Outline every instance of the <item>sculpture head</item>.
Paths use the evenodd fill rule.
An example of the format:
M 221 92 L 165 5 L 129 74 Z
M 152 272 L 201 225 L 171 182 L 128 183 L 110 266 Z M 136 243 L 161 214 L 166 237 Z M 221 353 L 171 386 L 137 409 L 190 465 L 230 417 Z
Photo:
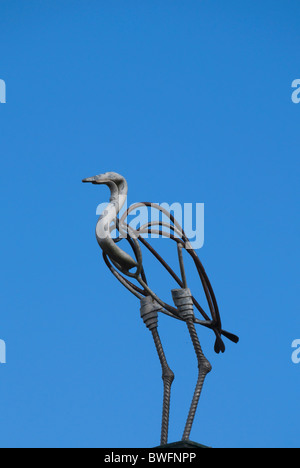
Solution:
M 118 186 L 123 183 L 124 185 L 125 181 L 124 177 L 117 173 L 113 172 L 107 172 L 102 174 L 94 176 L 89 178 L 83 179 L 82 183 L 90 183 L 98 185 L 109 185 L 113 182 L 114 183 Z
M 137 262 L 128 254 L 119 248 L 113 240 L 111 236 L 111 227 L 119 227 L 116 229 L 120 230 L 117 220 L 118 213 L 124 205 L 127 195 L 127 183 L 124 177 L 117 173 L 113 172 L 106 172 L 106 173 L 83 179 L 83 183 L 91 183 L 97 185 L 107 185 L 111 191 L 110 202 L 106 207 L 104 211 L 99 218 L 96 229 L 96 235 L 98 243 L 103 251 L 119 268 L 123 268 L 125 274 L 128 274 L 130 269 L 137 266 Z

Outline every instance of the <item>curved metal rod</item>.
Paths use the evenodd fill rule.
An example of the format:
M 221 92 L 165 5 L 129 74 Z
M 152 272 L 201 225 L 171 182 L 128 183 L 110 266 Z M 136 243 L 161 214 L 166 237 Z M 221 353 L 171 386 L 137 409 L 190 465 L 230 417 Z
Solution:
M 113 239 L 114 242 L 117 243 L 124 239 L 126 239 L 129 243 L 134 253 L 139 266 L 138 270 L 133 274 L 129 275 L 135 278 L 136 276 L 137 271 L 139 270 L 142 277 L 142 278 L 147 285 L 147 281 L 146 276 L 142 262 L 142 256 L 140 247 L 138 243 L 134 241 L 134 240 L 128 233 L 128 228 L 126 232 L 123 230 L 124 226 L 121 229 L 119 219 L 116 219 L 110 227 L 109 229 L 111 234 L 114 230 L 118 230 L 120 234 L 117 238 Z M 119 265 L 115 262 L 113 263 L 116 265 L 118 265 L 118 269 L 120 269 L 120 265 Z M 128 273 L 127 270 L 126 273 Z
M 139 276 L 134 276 L 144 288 L 144 290 L 142 290 L 132 283 L 126 278 L 121 275 L 117 270 L 123 271 L 120 266 L 110 259 L 111 264 L 106 255 L 104 258 L 106 264 L 117 279 L 128 289 L 132 292 L 132 288 L 140 294 L 150 295 L 165 309 L 164 313 L 173 317 L 182 320 L 178 316 L 177 309 L 164 302 L 148 287 L 147 281 L 145 281 L 145 275 L 143 275 L 143 267 L 141 271 L 142 282 Z M 183 284 L 177 275 L 152 247 L 151 245 L 146 242 L 143 238 L 139 237 L 139 240 L 147 246 L 148 248 L 163 265 L 182 288 Z M 205 322 L 195 318 L 195 323 L 200 324 L 209 328 L 213 327 L 213 321 L 211 321 L 194 297 L 193 299 L 194 303 L 205 319 Z M 130 244 L 134 252 L 137 261 L 139 262 L 140 250 L 136 248 L 138 245 L 128 234 L 126 239 Z M 119 242 L 125 238 L 122 237 L 117 237 L 114 242 Z M 112 225 L 111 231 L 119 228 Z M 174 237 L 174 241 L 183 242 L 181 240 Z M 124 271 L 125 275 L 128 271 Z
M 182 228 L 176 220 L 173 215 L 160 206 L 156 204 L 148 202 L 141 202 L 133 205 L 127 209 L 120 219 L 117 219 L 115 224 L 111 229 L 117 229 L 121 235 L 113 241 L 118 242 L 124 238 L 126 238 L 130 244 L 135 254 L 138 266 L 136 271 L 132 273 L 123 268 L 114 261 L 110 259 L 114 266 L 110 265 L 110 269 L 124 286 L 132 292 L 133 288 L 136 294 L 150 295 L 165 309 L 161 311 L 175 318 L 179 318 L 176 309 L 163 301 L 150 289 L 147 283 L 142 263 L 142 256 L 138 240 L 155 256 L 171 275 L 181 288 L 184 284 L 172 269 L 146 240 L 141 235 L 147 233 L 157 234 L 171 239 L 175 241 L 185 249 L 193 259 L 203 287 L 212 318 L 211 320 L 193 296 L 193 303 L 205 320 L 200 320 L 195 318 L 195 322 L 213 330 L 216 336 L 216 341 L 215 348 L 216 352 L 224 351 L 225 347 L 220 334 L 237 343 L 238 337 L 228 332 L 221 329 L 221 321 L 217 302 L 210 282 L 203 266 L 195 251 L 191 247 L 190 242 Z M 167 216 L 173 224 L 169 224 L 162 221 L 155 221 L 147 223 L 134 231 L 130 226 L 125 223 L 125 220 L 132 211 L 140 206 L 147 206 L 158 210 Z M 114 267 L 124 274 L 137 280 L 144 290 L 140 289 L 132 283 L 117 272 Z M 168 233 L 160 229 L 154 231 L 153 226 L 167 227 L 181 237 L 176 237 L 172 232 Z
M 119 270 L 123 273 L 129 276 L 127 270 L 122 270 L 124 269 L 110 258 L 110 262 L 105 252 L 103 256 L 106 264 L 117 279 L 130 291 L 137 297 L 141 299 L 142 296 L 150 295 L 166 310 L 161 310 L 165 314 L 181 320 L 181 319 L 178 315 L 177 309 L 169 305 L 163 301 L 149 288 L 144 271 L 143 267 L 139 266 L 135 274 L 129 274 L 132 276 L 142 285 L 144 289 L 142 290 L 132 283 L 126 278 L 121 275 L 118 271 Z M 141 251 L 138 242 L 134 239 L 127 235 L 126 239 L 131 246 L 134 252 L 138 265 L 142 265 L 141 261 Z M 117 243 L 124 238 L 119 237 L 113 240 Z M 138 275 L 137 272 L 141 272 Z
M 139 275 L 142 274 L 143 269 L 142 258 L 142 254 L 140 246 L 136 238 L 130 236 L 130 231 L 134 232 L 132 228 L 129 227 L 131 226 L 127 226 L 127 234 L 125 238 L 128 240 L 130 237 L 131 241 L 131 245 L 134 251 L 136 258 L 137 263 L 136 270 L 133 274 L 127 269 L 120 265 L 115 261 L 112 258 L 110 259 L 114 266 L 127 276 L 137 279 L 138 279 Z M 120 228 L 120 222 L 117 218 L 116 221 L 116 227 L 113 229 L 117 228 L 121 233 Z M 119 241 L 119 237 L 117 240 L 113 239 L 115 243 Z
M 119 281 L 131 292 L 138 298 L 149 295 L 146 291 L 141 289 L 129 281 L 128 278 L 123 277 L 109 262 L 108 258 L 104 254 L 104 259 L 106 264 L 110 270 Z M 207 320 L 200 320 L 196 318 L 194 319 L 194 323 L 205 327 L 211 329 L 216 333 L 214 329 L 216 323 L 207 317 Z M 177 309 L 173 307 L 166 303 L 164 303 L 164 310 L 162 310 L 163 313 L 177 319 L 182 320 L 182 319 L 176 316 Z M 237 343 L 239 339 L 237 336 L 222 329 L 220 333 L 233 342 Z M 194 304 L 198 309 L 202 309 L 194 297 L 192 297 Z M 180 286 L 183 287 L 181 280 L 177 277 L 178 281 L 177 281 Z M 119 238 L 114 240 L 119 242 L 123 238 Z M 148 246 L 154 250 L 151 245 L 147 243 Z M 206 315 L 204 311 L 203 315 Z M 173 272 L 176 277 L 177 275 Z M 168 267 L 170 270 L 172 268 Z
M 156 209 L 166 215 L 172 222 L 182 235 L 181 237 L 186 241 L 189 242 L 189 240 L 186 235 L 182 227 L 181 226 L 174 217 L 174 216 L 165 209 L 159 205 L 154 203 L 148 202 L 139 202 L 130 206 L 125 212 L 120 219 L 120 221 L 122 225 L 126 225 L 125 220 L 132 211 L 139 207 L 144 206 L 145 206 Z
M 144 296 L 151 295 L 153 298 L 153 292 L 148 287 L 143 290 L 134 284 L 129 281 L 128 278 L 122 276 L 110 262 L 106 254 L 103 252 L 103 257 L 106 264 L 110 270 L 119 281 L 131 292 L 140 299 Z M 177 309 L 164 302 L 155 295 L 156 299 L 165 309 L 160 311 L 163 313 L 179 320 L 183 321 L 183 319 L 177 315 Z M 211 320 L 204 321 L 194 318 L 194 323 L 204 326 L 208 328 L 212 329 L 213 323 Z
M 190 242 L 181 226 L 176 220 L 173 215 L 159 205 L 148 202 L 138 202 L 130 206 L 120 219 L 120 225 L 125 226 L 126 225 L 125 220 L 132 211 L 141 206 L 147 206 L 156 209 L 166 215 L 172 222 L 174 226 L 161 222 L 154 221 L 146 224 L 150 227 L 153 225 L 166 226 L 175 231 L 175 228 L 182 236 L 181 238 L 185 248 L 191 255 L 195 264 L 198 258 L 199 262 L 196 264 L 197 270 L 201 280 L 208 303 L 212 318 L 215 321 L 219 328 L 221 328 L 221 322 L 218 308 L 212 288 L 209 281 L 207 282 L 208 278 L 205 271 L 196 253 L 193 249 L 186 249 L 186 243 L 190 244 Z M 161 231 L 148 230 L 148 232 L 162 235 L 166 237 L 171 238 L 177 242 L 181 242 L 179 238 L 178 239 L 170 233 L 165 233 Z M 210 320 L 203 310 L 199 305 L 200 308 L 197 307 L 200 312 L 206 320 Z M 142 241 L 142 237 L 138 236 L 139 240 L 146 245 L 146 243 Z M 170 268 L 167 268 L 168 271 L 173 275 Z M 163 261 L 164 266 L 167 267 L 167 263 Z M 141 232 L 141 228 L 135 232 Z M 154 250 L 150 249 L 154 255 Z M 177 279 L 175 280 L 180 284 Z M 148 248 L 149 244 L 147 243 Z
M 178 235 L 181 240 L 182 238 L 182 232 L 179 231 L 176 227 L 177 226 L 171 226 L 173 225 L 160 221 L 154 221 L 146 223 L 137 230 L 139 233 L 143 233 L 143 231 L 147 232 L 146 229 L 153 226 L 161 226 L 166 227 L 171 229 Z M 165 233 L 165 237 L 169 237 L 169 233 Z
M 139 277 L 136 278 L 139 282 L 153 298 L 165 308 L 162 312 L 175 318 L 179 318 L 177 315 L 177 309 L 171 306 L 163 301 L 147 286 L 145 288 L 145 281 L 140 281 Z M 140 237 L 139 239 L 154 255 L 163 265 L 168 271 L 180 286 L 183 287 L 183 283 L 176 274 L 171 268 L 153 248 L 150 244 L 147 243 L 144 239 Z M 198 309 L 205 319 L 205 321 L 195 318 L 195 323 L 199 324 L 208 328 L 213 329 L 216 323 L 210 319 L 193 296 L 193 302 L 197 309 Z M 109 264 L 106 259 L 106 263 L 110 269 L 125 287 L 131 291 L 134 287 L 140 294 L 147 295 L 147 293 L 136 286 L 118 273 L 118 275 L 115 274 L 116 270 Z M 125 238 L 131 245 L 134 250 L 135 245 L 130 237 Z M 170 237 L 182 245 L 183 241 L 172 236 Z M 113 240 L 116 242 L 120 242 L 123 238 L 118 237 L 118 238 Z M 114 266 L 118 267 L 117 265 Z
M 210 327 L 214 332 L 216 336 L 215 350 L 217 353 L 225 351 L 225 346 L 222 340 L 221 335 L 222 331 L 221 328 L 221 324 L 216 323 L 216 319 L 210 322 Z M 209 302 L 210 309 L 213 319 L 215 318 L 214 313 L 215 311 L 212 305 L 206 283 L 202 276 L 201 272 L 198 268 L 198 272 L 208 299 L 209 299 L 208 304 Z M 151 251 L 156 257 L 167 269 L 171 274 L 170 267 L 166 263 L 159 255 L 143 238 L 138 239 L 147 247 L 151 247 Z M 194 304 L 206 320 L 209 321 L 209 318 L 201 307 L 195 299 L 196 298 L 192 297 Z M 178 279 L 174 278 L 178 283 L 182 287 L 184 287 L 184 283 Z M 176 244 L 182 248 L 183 248 L 182 244 L 179 242 Z M 177 241 L 179 240 L 170 235 L 173 240 Z M 228 334 L 224 334 L 224 336 L 228 337 Z M 160 233 L 163 231 L 155 231 Z
M 182 238 L 184 242 L 184 247 L 192 257 L 197 268 L 206 296 L 212 316 L 215 314 L 214 318 L 221 328 L 221 320 L 217 303 L 212 287 L 204 268 L 200 260 L 195 251 L 191 248 L 187 249 L 185 243 L 185 238 L 189 242 L 184 233 Z M 149 233 L 160 234 L 164 236 L 172 239 L 178 242 L 180 240 L 169 234 L 162 231 L 148 230 Z M 163 223 L 159 222 L 155 222 L 156 225 L 165 225 Z M 171 224 L 170 227 L 171 229 L 174 228 Z M 151 226 L 153 223 L 147 223 Z M 172 217 L 172 215 L 169 216 Z
M 139 299 L 141 300 L 144 295 L 142 290 L 132 283 L 126 278 L 123 277 L 112 265 L 109 261 L 107 256 L 105 252 L 103 252 L 102 254 L 106 265 L 116 278 L 133 294 Z
M 202 324 L 214 330 L 217 340 L 215 347 L 216 352 L 224 352 L 225 348 L 224 344 L 220 336 L 222 334 L 228 339 L 236 343 L 239 341 L 239 338 L 235 335 L 226 331 L 221 328 L 221 321 L 218 307 L 214 292 L 205 270 L 196 252 L 191 248 L 187 249 L 186 245 L 190 240 L 184 241 L 168 233 L 167 237 L 177 242 L 177 244 L 181 243 L 192 257 L 196 267 L 204 289 L 212 315 L 214 321 L 210 321 L 208 317 L 196 299 L 193 296 L 193 303 L 206 320 L 210 322 L 210 325 Z M 150 250 L 173 277 L 181 287 L 183 287 L 182 282 L 168 265 L 153 248 L 150 244 L 149 244 L 141 237 L 138 239 Z M 155 231 L 156 234 L 164 235 L 164 231 Z M 156 225 L 163 225 L 163 222 L 155 222 Z M 175 226 L 168 225 L 172 230 Z M 149 229 L 148 232 L 150 233 L 154 231 Z M 169 218 L 173 218 L 171 214 Z M 151 222 L 147 224 L 151 226 Z
M 183 283 L 181 280 L 172 269 L 158 253 L 144 238 L 140 237 L 139 239 L 145 246 L 159 261 L 171 275 L 173 277 L 180 287 L 183 287 Z M 193 298 L 193 300 L 194 304 L 201 314 L 205 319 L 210 321 L 209 317 L 207 315 L 195 298 Z M 184 245 L 183 241 L 171 235 L 170 238 L 180 244 Z M 155 231 L 155 233 L 157 233 L 161 234 L 161 231 Z M 150 233 L 154 231 L 149 231 Z
M 221 320 L 219 311 L 216 299 L 214 293 L 203 266 L 198 257 L 195 251 L 190 247 L 187 249 L 185 244 L 185 248 L 192 257 L 197 268 L 204 290 L 212 316 L 219 328 L 221 328 Z M 125 220 L 131 212 L 138 207 L 145 206 L 156 209 L 164 214 L 169 218 L 182 235 L 182 240 L 190 246 L 190 242 L 184 231 L 173 215 L 159 205 L 149 202 L 140 202 L 134 204 L 125 211 L 120 220 L 121 224 L 125 225 Z M 160 221 L 158 224 L 162 225 Z M 158 222 L 153 222 L 156 224 Z M 169 226 L 172 228 L 172 225 Z

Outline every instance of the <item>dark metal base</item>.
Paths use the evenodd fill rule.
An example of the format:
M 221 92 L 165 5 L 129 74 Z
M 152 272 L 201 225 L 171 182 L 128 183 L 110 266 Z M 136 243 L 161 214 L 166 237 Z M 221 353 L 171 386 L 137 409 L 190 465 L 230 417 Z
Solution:
M 192 441 L 190 440 L 182 440 L 177 442 L 167 444 L 165 445 L 161 445 L 155 448 L 165 449 L 174 448 L 186 448 L 195 449 L 212 448 Z

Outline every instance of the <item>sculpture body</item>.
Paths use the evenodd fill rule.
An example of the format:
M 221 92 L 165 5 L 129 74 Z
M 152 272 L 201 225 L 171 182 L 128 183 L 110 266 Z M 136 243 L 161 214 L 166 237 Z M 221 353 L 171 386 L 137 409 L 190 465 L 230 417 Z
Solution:
M 171 317 L 185 322 L 197 357 L 198 367 L 198 377 L 183 435 L 182 440 L 188 440 L 189 438 L 206 375 L 211 371 L 212 367 L 203 353 L 196 331 L 195 324 L 201 325 L 212 330 L 216 335 L 215 349 L 217 353 L 226 351 L 222 335 L 234 342 L 238 343 L 238 337 L 222 329 L 219 311 L 216 299 L 208 277 L 195 251 L 191 248 L 189 240 L 173 216 L 157 205 L 150 203 L 139 203 L 132 205 L 119 220 L 118 215 L 126 200 L 128 188 L 126 180 L 120 174 L 109 172 L 101 175 L 82 180 L 84 182 L 98 185 L 105 184 L 110 188 L 111 193 L 110 202 L 97 222 L 96 233 L 97 241 L 102 250 L 105 263 L 117 279 L 140 300 L 140 306 L 141 316 L 145 324 L 152 334 L 158 356 L 161 364 L 164 389 L 161 434 L 161 445 L 167 444 L 168 436 L 171 387 L 174 379 L 174 374 L 168 365 L 158 331 L 158 313 L 164 313 Z M 141 244 L 146 247 L 167 270 L 180 287 L 171 291 L 175 307 L 166 303 L 153 292 L 148 284 L 145 273 L 141 249 Z M 164 226 L 170 228 L 172 233 L 167 236 L 177 243 L 177 250 L 181 277 L 180 279 L 167 263 L 141 235 L 145 233 L 153 233 L 165 236 Z M 206 297 L 210 311 L 211 319 L 190 292 L 187 284 L 183 256 L 183 249 L 191 256 L 197 269 Z M 140 206 L 147 206 L 162 211 L 171 220 L 168 224 L 158 221 L 144 225 L 134 232 L 126 223 L 127 215 Z M 117 245 L 120 241 L 127 239 L 133 250 L 134 258 L 128 254 Z M 194 306 L 202 314 L 203 320 L 197 319 L 194 314 Z M 114 229 L 118 229 L 120 236 L 116 239 L 112 239 L 111 233 Z M 130 281 L 136 280 L 138 285 Z

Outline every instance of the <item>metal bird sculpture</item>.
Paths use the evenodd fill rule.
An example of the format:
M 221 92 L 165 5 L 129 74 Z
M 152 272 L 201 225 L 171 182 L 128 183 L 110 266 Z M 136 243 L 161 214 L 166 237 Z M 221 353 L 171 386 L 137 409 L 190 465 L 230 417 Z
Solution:
M 164 389 L 161 434 L 161 445 L 167 444 L 168 438 L 171 386 L 174 379 L 174 374 L 168 365 L 158 331 L 158 311 L 186 323 L 197 358 L 198 364 L 198 377 L 182 439 L 188 441 L 192 427 L 205 378 L 212 368 L 210 363 L 204 355 L 196 331 L 195 324 L 201 325 L 212 330 L 216 336 L 214 349 L 216 353 L 225 352 L 225 347 L 222 336 L 236 343 L 240 340 L 237 336 L 222 329 L 220 314 L 214 292 L 200 259 L 192 248 L 189 240 L 179 224 L 173 216 L 159 205 L 147 202 L 131 205 L 121 217 L 117 216 L 127 200 L 128 185 L 124 177 L 114 172 L 107 173 L 84 179 L 83 182 L 98 185 L 107 185 L 110 189 L 111 194 L 109 203 L 99 218 L 96 229 L 96 236 L 98 243 L 102 250 L 105 263 L 117 279 L 132 293 L 140 300 L 141 317 L 152 334 L 162 369 L 162 376 Z M 145 275 L 141 248 L 141 244 L 148 249 L 163 266 L 177 283 L 180 288 L 171 290 L 175 307 L 165 302 L 150 289 Z M 144 239 L 143 234 L 154 234 L 168 237 L 177 243 L 177 249 L 181 278 L 176 274 L 168 264 L 148 242 Z M 183 256 L 183 249 L 191 256 L 197 269 L 207 301 L 211 317 L 206 313 L 192 294 L 187 284 Z M 159 210 L 169 219 L 168 223 L 161 221 L 150 222 L 134 230 L 126 223 L 127 216 L 134 210 L 143 206 Z M 134 258 L 117 245 L 120 241 L 127 239 L 133 251 Z M 194 306 L 199 311 L 203 319 L 196 318 L 194 314 Z M 112 233 L 116 229 L 119 237 L 112 239 Z M 131 281 L 136 280 L 138 285 Z M 163 231 L 168 228 L 169 232 Z

